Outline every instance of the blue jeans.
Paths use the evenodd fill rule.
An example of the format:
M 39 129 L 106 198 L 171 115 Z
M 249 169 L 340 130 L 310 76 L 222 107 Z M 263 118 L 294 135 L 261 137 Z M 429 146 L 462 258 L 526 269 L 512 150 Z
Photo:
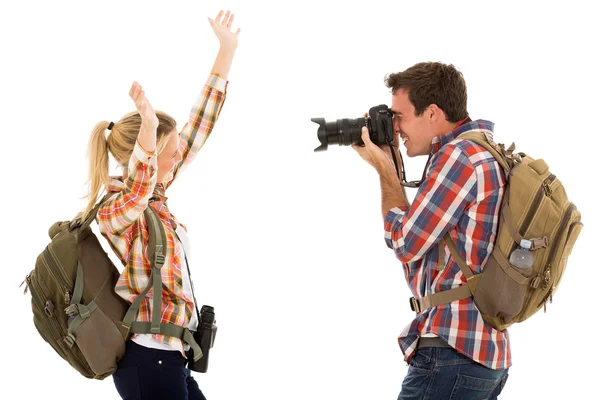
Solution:
M 502 390 L 508 377 L 508 369 L 496 370 L 490 369 L 474 361 L 451 348 L 426 347 L 418 349 L 409 362 L 409 370 L 403 382 L 401 391 L 397 400 L 447 400 L 451 399 L 464 400 L 495 400 Z
M 129 339 L 126 343 L 126 351 L 124 357 L 119 361 L 117 369 L 113 375 L 114 383 L 119 394 L 125 400 L 157 400 L 161 399 L 178 400 L 206 400 L 186 365 L 186 360 L 179 351 L 162 350 L 149 348 L 139 345 Z

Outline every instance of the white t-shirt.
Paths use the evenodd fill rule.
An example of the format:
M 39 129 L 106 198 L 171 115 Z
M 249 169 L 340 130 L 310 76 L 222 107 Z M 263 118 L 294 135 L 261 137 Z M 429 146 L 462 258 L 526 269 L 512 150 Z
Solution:
M 184 254 L 181 257 L 182 262 L 181 267 L 183 283 L 183 291 L 186 297 L 193 300 L 192 285 L 186 258 L 189 259 L 191 247 L 187 234 L 180 224 L 177 226 L 176 233 L 181 243 Z M 166 350 L 177 350 L 153 338 L 151 334 L 139 334 L 132 340 L 136 343 L 145 347 Z M 196 331 L 198 324 L 197 312 L 194 308 L 188 328 L 192 331 Z M 184 348 L 185 352 L 189 349 L 189 345 L 185 344 Z

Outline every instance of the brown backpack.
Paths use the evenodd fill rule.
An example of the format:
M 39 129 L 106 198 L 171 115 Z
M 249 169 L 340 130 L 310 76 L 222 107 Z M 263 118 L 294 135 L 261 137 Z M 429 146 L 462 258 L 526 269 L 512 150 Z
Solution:
M 505 172 L 507 184 L 502 202 L 498 233 L 492 253 L 483 268 L 481 274 L 474 274 L 460 255 L 448 232 L 439 243 L 440 254 L 444 254 L 444 242 L 448 247 L 452 256 L 467 279 L 467 285 L 421 298 L 411 298 L 411 308 L 418 312 L 425 309 L 472 296 L 484 320 L 498 330 L 503 330 L 514 323 L 526 320 L 542 308 L 546 311 L 546 303 L 551 302 L 562 277 L 570 254 L 582 228 L 581 215 L 573 203 L 569 201 L 562 183 L 551 172 L 543 159 L 534 159 L 523 153 L 514 153 L 514 142 L 507 150 L 503 144 L 497 144 L 482 132 L 469 132 L 461 135 L 456 139 L 472 141 L 484 147 L 493 155 Z M 511 254 L 520 247 L 527 249 L 532 252 L 532 266 L 528 268 L 519 268 L 509 262 Z
M 89 227 L 102 204 L 112 193 L 105 196 L 95 207 L 84 221 L 79 220 L 56 222 L 48 231 L 51 241 L 37 259 L 35 267 L 25 279 L 25 294 L 28 289 L 31 294 L 34 325 L 45 341 L 52 346 L 57 353 L 85 377 L 102 380 L 116 371 L 117 363 L 125 353 L 125 341 L 131 333 L 159 333 L 180 338 L 190 345 L 194 352 L 195 362 L 202 357 L 202 352 L 188 329 L 177 325 L 160 323 L 161 295 L 153 299 L 153 309 L 152 322 L 135 322 L 140 305 L 151 287 L 155 286 L 154 293 L 161 293 L 160 269 L 164 263 L 162 251 L 166 246 L 166 238 L 162 224 L 151 207 L 147 207 L 143 215 L 149 221 L 149 259 L 154 263 L 147 287 L 131 305 L 115 293 L 114 288 L 120 274 Z

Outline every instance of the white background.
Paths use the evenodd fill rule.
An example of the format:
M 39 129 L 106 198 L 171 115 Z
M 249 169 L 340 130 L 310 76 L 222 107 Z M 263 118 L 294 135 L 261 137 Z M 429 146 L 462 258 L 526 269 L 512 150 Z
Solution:
M 313 153 L 318 143 L 312 117 L 357 118 L 374 105 L 391 102 L 391 95 L 382 82 L 386 73 L 403 70 L 420 61 L 440 61 L 457 65 L 467 80 L 470 116 L 495 121 L 497 141 L 517 144 L 517 149 L 546 160 L 582 213 L 584 229 L 569 260 L 568 269 L 549 311 L 510 329 L 514 362 L 502 399 L 596 397 L 598 342 L 595 296 L 598 289 L 597 197 L 598 75 L 598 19 L 589 1 L 484 3 L 401 1 L 335 2 L 195 1 L 36 1 L 2 2 L 0 9 L 0 55 L 1 174 L 3 301 L 0 335 L 3 355 L 0 398 L 63 398 L 71 396 L 99 399 L 119 398 L 111 378 L 98 382 L 83 378 L 46 344 L 33 327 L 29 296 L 17 288 L 48 241 L 47 228 L 56 221 L 70 219 L 84 206 L 87 140 L 96 121 L 117 120 L 134 107 L 127 94 L 133 80 L 139 80 L 156 109 L 168 111 L 183 127 L 190 107 L 210 71 L 219 44 L 206 21 L 222 8 L 236 11 L 235 27 L 242 27 L 225 106 L 211 138 L 192 167 L 169 192 L 170 208 L 189 228 L 193 249 L 190 261 L 200 303 L 215 305 L 219 329 L 208 373 L 195 375 L 208 399 L 396 399 L 407 369 L 396 339 L 413 315 L 408 306 L 409 293 L 399 262 L 384 244 L 380 210 L 379 178 L 350 147 L 332 146 L 326 153 Z M 409 180 L 420 178 L 425 158 L 405 160 Z

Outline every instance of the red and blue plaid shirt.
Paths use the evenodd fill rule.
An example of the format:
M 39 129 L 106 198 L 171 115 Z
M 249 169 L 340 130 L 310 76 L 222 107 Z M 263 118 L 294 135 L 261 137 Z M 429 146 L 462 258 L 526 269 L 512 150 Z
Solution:
M 157 183 L 157 152 L 147 153 L 136 141 L 128 166 L 126 179 L 114 178 L 107 191 L 116 193 L 99 209 L 97 216 L 100 232 L 107 240 L 125 267 L 116 284 L 115 293 L 132 303 L 146 287 L 149 281 L 152 266 L 148 258 L 148 227 L 142 212 L 149 206 L 157 211 L 165 229 L 167 244 L 165 251 L 165 263 L 161 270 L 162 286 L 162 299 L 161 322 L 174 324 L 187 327 L 192 315 L 195 311 L 193 299 L 186 296 L 183 288 L 182 265 L 184 259 L 183 248 L 174 231 L 179 223 L 167 206 L 165 192 L 184 169 L 193 161 L 212 131 L 224 103 L 228 81 L 215 74 L 211 74 L 191 110 L 190 117 L 180 134 L 180 147 L 182 151 L 182 160 L 175 166 L 173 177 L 169 182 Z M 151 322 L 153 290 L 151 288 L 145 299 L 141 304 L 136 321 Z M 161 335 L 153 334 L 153 338 L 183 353 L 184 345 L 180 339 Z
M 397 257 L 403 264 L 406 279 L 414 296 L 421 297 L 467 284 L 466 280 L 457 263 L 453 259 L 445 246 L 445 267 L 440 271 L 436 268 L 438 261 L 438 243 L 449 230 L 460 254 L 474 273 L 480 273 L 492 251 L 497 232 L 500 209 L 505 182 L 504 171 L 487 150 L 471 141 L 456 139 L 460 134 L 471 131 L 481 131 L 491 136 L 493 132 L 493 123 L 481 120 L 465 123 L 449 133 L 435 137 L 432 142 L 432 156 L 425 180 L 420 186 L 413 202 L 407 209 L 393 208 L 385 217 L 385 243 L 395 251 Z M 407 362 L 413 356 L 420 336 L 431 334 L 439 336 L 459 352 L 479 363 L 493 369 L 508 368 L 511 364 L 508 330 L 498 331 L 484 321 L 472 298 L 472 297 L 424 310 L 403 330 L 398 340 Z

